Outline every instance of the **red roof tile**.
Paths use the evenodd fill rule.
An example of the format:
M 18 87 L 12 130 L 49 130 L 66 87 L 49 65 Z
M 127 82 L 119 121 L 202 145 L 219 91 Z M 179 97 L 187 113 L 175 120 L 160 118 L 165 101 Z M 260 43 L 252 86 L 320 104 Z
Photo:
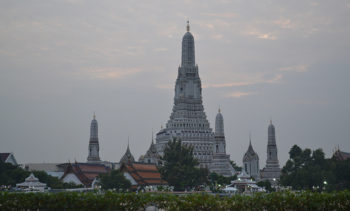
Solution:
M 127 172 L 131 175 L 138 184 L 139 186 L 142 185 L 158 185 L 163 184 L 163 185 L 167 184 L 167 182 L 161 179 L 161 176 L 155 164 L 150 164 L 130 163 L 132 164 L 123 164 L 121 168 L 122 171 Z
M 74 173 L 82 183 L 86 186 L 91 186 L 92 181 L 100 174 L 102 173 L 106 173 L 110 171 L 110 169 L 102 164 L 79 163 L 73 163 L 75 164 L 69 164 L 66 169 L 64 175 L 61 177 L 63 178 L 69 173 Z
M 2 162 L 5 162 L 10 154 L 11 153 L 0 153 L 0 158 Z

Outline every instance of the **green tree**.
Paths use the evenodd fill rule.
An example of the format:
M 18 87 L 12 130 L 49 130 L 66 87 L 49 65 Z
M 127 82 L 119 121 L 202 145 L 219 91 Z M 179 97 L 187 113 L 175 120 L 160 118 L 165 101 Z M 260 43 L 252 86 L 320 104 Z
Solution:
M 313 151 L 306 149 L 302 150 L 298 145 L 294 145 L 289 152 L 290 158 L 282 169 L 282 173 L 280 179 L 281 184 L 287 186 L 292 186 L 293 189 L 312 189 L 317 188 L 322 189 L 324 185 L 324 181 L 331 180 L 333 176 L 332 169 L 329 162 L 325 159 L 325 155 L 322 149 L 317 149 Z
M 0 185 L 8 185 L 15 186 L 16 184 L 24 181 L 26 177 L 28 177 L 30 173 L 27 171 L 26 171 L 18 166 L 13 165 L 9 163 L 5 163 L 1 161 L 0 162 Z
M 164 151 L 164 156 L 161 158 L 164 162 L 164 166 L 159 167 L 159 170 L 163 179 L 167 181 L 169 185 L 174 186 L 174 190 L 178 191 L 182 191 L 186 189 L 189 189 L 202 184 L 206 184 L 208 181 L 208 170 L 200 169 L 196 167 L 199 163 L 193 156 L 193 147 L 189 146 L 185 146 L 181 144 L 181 141 L 174 138 L 173 140 L 168 142 Z
M 261 181 L 257 182 L 257 185 L 260 187 L 264 187 L 266 191 L 267 190 L 269 192 L 275 191 L 275 189 L 273 189 L 269 180 L 263 180 L 265 181 Z
M 53 189 L 62 189 L 77 188 L 81 188 L 84 186 L 82 185 L 77 185 L 73 183 L 66 183 L 62 182 L 59 178 L 52 176 L 48 174 L 44 171 L 32 171 L 35 176 L 36 177 L 38 178 L 40 182 L 48 184 L 47 185 L 47 186 Z
M 129 180 L 125 178 L 124 174 L 119 170 L 112 170 L 112 171 L 102 174 L 99 175 L 101 185 L 103 190 L 111 189 L 115 189 L 119 191 L 120 190 L 125 191 L 131 187 L 131 184 Z
M 231 167 L 232 166 L 235 170 L 236 171 L 242 171 L 242 167 L 238 166 L 234 161 L 230 160 Z
M 0 185 L 10 185 L 13 187 L 18 183 L 24 182 L 25 178 L 29 176 L 30 172 L 25 170 L 18 166 L 13 165 L 9 163 L 5 163 L 0 161 Z M 49 175 L 44 171 L 33 171 L 33 174 L 38 178 L 40 182 L 45 183 L 46 183 L 48 187 L 55 189 L 69 188 L 73 188 L 82 187 L 82 185 L 78 185 L 66 183 L 64 183 L 56 177 Z
M 238 179 L 236 175 L 229 177 L 225 177 L 221 175 L 214 172 L 212 172 L 211 174 L 210 172 L 209 179 L 212 184 L 216 184 L 225 185 L 231 184 L 231 181 Z

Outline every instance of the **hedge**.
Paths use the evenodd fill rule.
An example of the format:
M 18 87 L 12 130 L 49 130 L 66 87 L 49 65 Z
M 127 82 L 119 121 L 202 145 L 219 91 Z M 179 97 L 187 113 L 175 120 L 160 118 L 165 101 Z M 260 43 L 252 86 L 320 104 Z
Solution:
M 342 192 L 327 193 L 307 192 L 298 193 L 284 192 L 278 192 L 267 194 L 256 194 L 249 196 L 236 195 L 231 197 L 222 197 L 217 195 L 201 194 L 194 194 L 178 196 L 173 194 L 139 193 L 118 193 L 106 192 L 105 194 L 64 192 L 58 193 L 22 193 L 0 192 L 0 210 L 100 210 L 143 210 L 147 207 L 152 205 L 165 210 L 350 210 L 350 191 L 344 191 Z

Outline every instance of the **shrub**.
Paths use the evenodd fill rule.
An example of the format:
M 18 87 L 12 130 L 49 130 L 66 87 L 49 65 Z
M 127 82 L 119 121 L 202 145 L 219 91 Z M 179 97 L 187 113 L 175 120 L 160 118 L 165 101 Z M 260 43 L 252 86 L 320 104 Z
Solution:
M 269 194 L 263 193 L 256 194 L 249 196 L 236 195 L 231 197 L 221 197 L 217 195 L 204 194 L 193 194 L 180 196 L 172 194 L 144 193 L 122 193 L 106 192 L 105 194 L 64 192 L 58 193 L 22 193 L 0 192 L 0 210 L 141 210 L 148 206 L 153 205 L 165 210 L 350 210 L 350 191 L 343 191 L 341 192 L 326 193 L 310 192 L 293 193 L 291 192 L 274 192 Z

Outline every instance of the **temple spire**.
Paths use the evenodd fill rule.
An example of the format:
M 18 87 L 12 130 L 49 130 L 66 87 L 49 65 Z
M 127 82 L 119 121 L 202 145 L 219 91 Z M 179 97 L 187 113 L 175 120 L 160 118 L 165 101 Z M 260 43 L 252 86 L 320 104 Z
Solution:
M 221 109 L 219 107 L 218 112 L 216 116 L 215 123 L 215 135 L 218 136 L 224 136 L 224 121 L 223 117 L 221 113 Z
M 98 162 L 100 161 L 99 152 L 99 148 L 98 129 L 98 124 L 96 118 L 95 112 L 94 113 L 92 122 L 91 120 L 90 133 L 90 137 L 88 150 L 88 159 L 87 157 L 88 162 Z
M 182 42 L 182 60 L 181 67 L 194 67 L 195 65 L 195 53 L 194 38 L 190 31 L 189 21 L 187 21 L 187 31 L 183 37 Z

